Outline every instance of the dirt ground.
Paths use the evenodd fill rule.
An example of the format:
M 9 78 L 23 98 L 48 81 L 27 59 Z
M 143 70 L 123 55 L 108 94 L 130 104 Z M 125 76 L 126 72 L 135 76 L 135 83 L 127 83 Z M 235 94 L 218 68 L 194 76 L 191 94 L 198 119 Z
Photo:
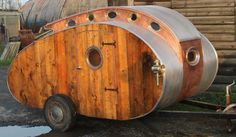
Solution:
M 156 112 L 146 117 L 141 119 L 123 122 L 97 119 L 92 118 L 80 117 L 79 118 L 77 126 L 69 132 L 65 133 L 51 132 L 40 136 L 43 137 L 112 137 L 157 137 L 155 136 L 162 137 L 236 137 L 236 130 L 231 133 L 226 133 L 226 120 L 220 119 L 211 118 L 203 117 L 187 117 L 170 115 L 166 116 L 161 116 Z M 30 109 L 17 103 L 11 95 L 8 90 L 6 83 L 7 67 L 0 67 L 0 126 L 7 126 L 18 125 L 37 126 L 46 125 L 42 115 L 42 110 Z M 236 122 L 232 123 L 236 126 Z

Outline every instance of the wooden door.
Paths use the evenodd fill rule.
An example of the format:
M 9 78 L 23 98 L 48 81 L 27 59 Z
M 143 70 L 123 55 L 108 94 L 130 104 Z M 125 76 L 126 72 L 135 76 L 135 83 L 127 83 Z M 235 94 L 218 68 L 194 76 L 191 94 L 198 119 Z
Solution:
M 79 89 L 78 93 L 79 95 L 80 109 L 81 113 L 87 116 L 97 117 L 116 118 L 117 95 L 118 91 L 117 78 L 115 70 L 116 66 L 116 44 L 113 33 L 108 31 L 101 30 L 94 28 L 90 28 L 86 31 L 79 33 L 78 38 L 80 42 L 78 46 L 80 47 L 78 52 L 79 60 L 78 64 L 77 69 L 79 69 L 78 81 L 79 85 Z

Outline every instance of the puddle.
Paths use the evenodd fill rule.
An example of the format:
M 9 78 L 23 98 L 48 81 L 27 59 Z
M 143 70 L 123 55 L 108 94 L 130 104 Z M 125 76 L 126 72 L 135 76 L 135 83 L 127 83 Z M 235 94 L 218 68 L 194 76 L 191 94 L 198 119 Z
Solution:
M 0 127 L 0 137 L 33 137 L 50 132 L 52 130 L 49 127 L 45 126 L 34 127 L 14 126 L 10 126 L 6 127 Z

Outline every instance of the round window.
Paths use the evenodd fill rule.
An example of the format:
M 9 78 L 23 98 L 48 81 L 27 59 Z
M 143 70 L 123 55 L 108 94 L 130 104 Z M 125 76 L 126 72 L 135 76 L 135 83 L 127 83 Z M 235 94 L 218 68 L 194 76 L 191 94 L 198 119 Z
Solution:
M 151 22 L 150 27 L 151 25 L 151 28 L 155 31 L 159 31 L 160 29 L 160 25 L 159 24 L 155 22 Z
M 67 27 L 72 27 L 76 25 L 76 22 L 73 20 L 69 20 L 67 24 L 69 26 Z
M 101 67 L 103 62 L 102 55 L 100 49 L 94 46 L 92 47 L 91 47 L 88 49 L 86 55 L 87 53 L 87 63 L 89 67 L 95 70 L 100 68 Z
M 89 22 L 90 21 L 94 21 L 95 18 L 93 14 L 89 14 L 88 17 Z
M 136 21 L 138 17 L 137 16 L 135 13 L 131 13 L 133 14 L 130 14 L 130 20 L 132 21 Z
M 199 51 L 195 48 L 189 48 L 186 53 L 186 59 L 188 64 L 192 66 L 195 66 L 199 63 L 200 59 L 200 55 Z
M 116 18 L 117 14 L 116 12 L 112 11 L 111 10 L 108 14 L 108 16 L 111 20 L 112 19 Z

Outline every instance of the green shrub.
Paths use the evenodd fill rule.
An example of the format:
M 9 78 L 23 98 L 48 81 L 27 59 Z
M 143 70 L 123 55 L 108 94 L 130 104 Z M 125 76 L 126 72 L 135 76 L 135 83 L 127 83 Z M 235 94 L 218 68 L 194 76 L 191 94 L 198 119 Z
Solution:
M 10 60 L 3 60 L 5 61 L 0 61 L 0 66 L 9 66 L 10 65 L 12 61 Z

